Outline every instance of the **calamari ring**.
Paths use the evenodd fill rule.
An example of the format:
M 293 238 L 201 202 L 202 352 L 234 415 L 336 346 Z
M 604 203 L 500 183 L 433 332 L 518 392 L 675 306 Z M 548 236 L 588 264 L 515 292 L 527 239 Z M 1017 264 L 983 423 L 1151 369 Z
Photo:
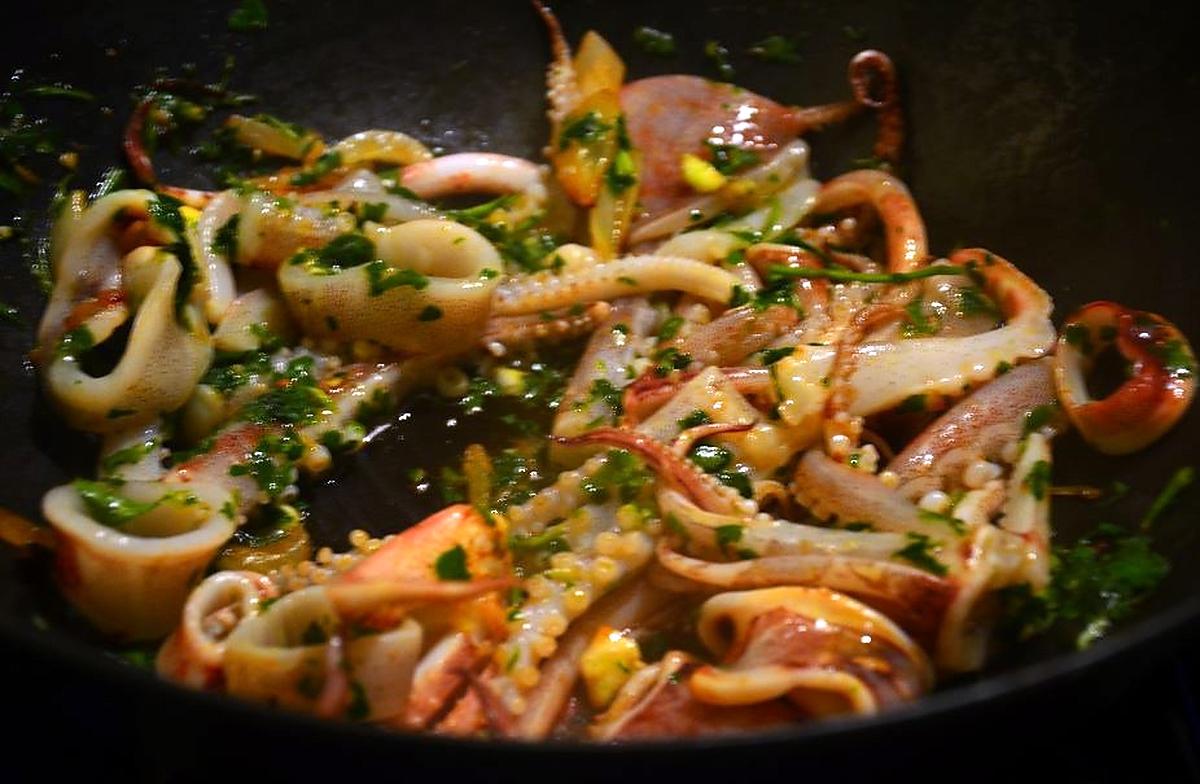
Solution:
M 1095 301 L 1084 306 L 1066 320 L 1058 341 L 1055 359 L 1055 384 L 1059 398 L 1070 420 L 1089 444 L 1105 454 L 1127 454 L 1145 447 L 1165 434 L 1186 412 L 1194 396 L 1196 364 L 1195 355 L 1185 336 L 1171 323 L 1157 314 L 1130 309 L 1111 301 Z M 1102 352 L 1112 346 L 1131 364 L 1130 377 L 1110 395 L 1098 400 L 1090 397 L 1085 378 Z

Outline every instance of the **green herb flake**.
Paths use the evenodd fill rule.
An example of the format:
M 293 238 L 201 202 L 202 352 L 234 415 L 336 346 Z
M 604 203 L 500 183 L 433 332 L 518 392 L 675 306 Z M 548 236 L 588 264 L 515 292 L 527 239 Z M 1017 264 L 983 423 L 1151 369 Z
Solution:
M 919 519 L 925 522 L 937 523 L 946 525 L 957 534 L 962 534 L 966 532 L 966 525 L 964 521 L 951 515 L 930 510 L 921 509 L 918 513 Z
M 903 308 L 907 319 L 901 328 L 902 337 L 910 338 L 933 335 L 940 329 L 940 321 L 936 315 L 931 316 L 926 313 L 922 297 L 918 297 Z
M 614 157 L 612 162 L 606 170 L 604 175 L 606 186 L 613 195 L 620 196 L 638 183 L 637 168 L 631 153 L 627 150 L 620 150 Z
M 623 412 L 623 391 L 619 389 L 608 379 L 601 378 L 593 381 L 587 397 L 583 403 L 584 407 L 595 403 L 603 403 L 610 411 L 613 419 L 620 417 Z
M 752 149 L 730 144 L 721 143 L 708 138 L 705 143 L 710 155 L 710 161 L 714 168 L 723 175 L 730 176 L 756 165 L 761 161 L 760 155 Z
M 640 26 L 633 31 L 633 41 L 644 51 L 649 54 L 665 57 L 674 56 L 677 52 L 676 43 L 672 34 L 647 26 Z
M 788 346 L 764 349 L 759 352 L 759 357 L 763 366 L 770 366 L 775 364 L 785 358 L 792 355 L 795 351 L 795 347 Z
M 684 417 L 678 420 L 677 424 L 681 430 L 684 430 L 710 423 L 714 420 L 704 411 L 700 409 L 695 409 Z
M 744 287 L 739 284 L 735 284 L 732 289 L 728 305 L 730 308 L 739 307 L 748 304 L 751 299 L 751 295 Z
M 710 40 L 705 43 L 703 51 L 706 58 L 711 62 L 722 79 L 729 81 L 735 76 L 735 71 L 730 61 L 730 53 L 727 47 L 714 40 Z
M 652 476 L 635 456 L 626 450 L 615 449 L 607 451 L 604 463 L 596 472 L 582 482 L 582 488 L 591 503 L 601 503 L 609 499 L 615 489 L 620 500 L 625 503 L 633 501 L 652 480 Z
M 694 446 L 688 451 L 688 458 L 703 471 L 710 474 L 715 474 L 729 467 L 733 461 L 733 455 L 727 448 L 717 445 L 701 443 Z
M 309 622 L 303 631 L 300 636 L 300 642 L 305 645 L 321 645 L 327 642 L 329 638 L 327 633 L 323 626 L 314 620 Z
M 948 571 L 947 567 L 932 555 L 933 543 L 926 535 L 909 531 L 906 535 L 908 543 L 902 548 L 896 551 L 893 555 L 909 562 L 919 568 L 939 576 L 944 576 Z
M 1051 479 L 1051 464 L 1043 459 L 1035 462 L 1021 484 L 1033 495 L 1036 500 L 1040 501 L 1045 499 L 1049 490 Z
M 336 151 L 331 151 L 323 154 L 308 168 L 293 175 L 289 182 L 295 186 L 307 186 L 318 182 L 326 177 L 342 165 L 342 158 L 340 153 Z
M 574 142 L 584 145 L 594 144 L 600 140 L 609 132 L 614 130 L 614 125 L 604 122 L 599 113 L 594 111 L 590 111 L 583 115 L 566 121 L 559 135 L 558 147 L 560 151 L 567 149 L 570 144 Z
M 785 64 L 796 64 L 802 61 L 798 52 L 798 45 L 796 41 L 781 35 L 772 35 L 750 47 L 749 53 L 766 62 Z
M 918 394 L 908 395 L 895 409 L 897 413 L 919 413 L 927 410 L 927 394 Z
M 1034 594 L 1027 585 L 1010 587 L 1000 592 L 1007 629 L 1023 638 L 1042 632 L 1058 624 L 1072 624 L 1081 629 L 1076 638 L 1076 646 L 1081 649 L 1089 646 L 1108 632 L 1114 624 L 1129 616 L 1138 603 L 1157 587 L 1170 568 L 1166 559 L 1152 550 L 1147 537 L 1134 535 L 1116 525 L 1103 523 L 1091 534 L 1074 545 L 1054 548 L 1050 585 L 1043 594 Z
M 467 567 L 467 553 L 460 543 L 438 555 L 434 565 L 435 572 L 439 580 L 446 581 L 467 581 L 472 579 Z
M 1180 493 L 1193 484 L 1196 478 L 1195 468 L 1187 466 L 1177 470 L 1170 478 L 1164 488 L 1154 500 L 1139 524 L 1144 531 L 1150 529 L 1158 518 L 1174 503 Z
M 268 11 L 263 0 L 241 0 L 237 8 L 230 12 L 227 19 L 229 29 L 236 32 L 249 32 L 266 30 L 268 26 Z
M 152 453 L 159 445 L 159 439 L 155 437 L 148 439 L 141 443 L 135 444 L 115 451 L 103 457 L 100 462 L 100 470 L 103 475 L 110 475 L 115 473 L 117 469 L 123 466 L 136 464 Z
M 1022 438 L 1038 431 L 1052 422 L 1057 417 L 1057 403 L 1050 403 L 1037 406 L 1026 414 L 1022 432 Z
M 369 284 L 369 291 L 371 296 L 378 296 L 392 289 L 407 286 L 419 291 L 429 287 L 429 278 L 413 269 L 389 267 L 383 260 L 375 260 L 368 263 L 364 268 Z
M 549 526 L 539 534 L 511 535 L 508 540 L 509 550 L 515 552 L 535 552 L 542 551 L 553 553 L 569 551 L 570 547 L 565 538 L 566 526 L 565 522 Z
M 1174 339 L 1168 341 L 1155 352 L 1162 361 L 1164 369 L 1177 378 L 1188 378 L 1196 373 L 1196 364 L 1191 351 L 1185 342 L 1179 339 Z
M 435 321 L 443 317 L 443 313 L 442 309 L 435 305 L 431 304 L 422 309 L 417 317 L 419 321 L 424 322 Z
M 117 491 L 119 484 L 111 482 L 76 479 L 72 484 L 91 517 L 101 524 L 114 528 L 120 528 L 136 518 L 158 507 L 158 502 L 137 502 L 120 495 Z
M 665 377 L 674 371 L 685 370 L 693 361 L 690 355 L 672 346 L 660 350 L 653 355 L 655 374 L 660 377 Z
M 983 289 L 977 286 L 967 286 L 957 289 L 957 301 L 959 313 L 963 316 L 988 316 L 994 318 L 999 318 L 1001 313 L 995 302 L 991 299 Z
M 744 526 L 736 524 L 720 525 L 714 529 L 717 545 L 721 550 L 726 551 L 732 546 L 741 541 L 744 531 Z

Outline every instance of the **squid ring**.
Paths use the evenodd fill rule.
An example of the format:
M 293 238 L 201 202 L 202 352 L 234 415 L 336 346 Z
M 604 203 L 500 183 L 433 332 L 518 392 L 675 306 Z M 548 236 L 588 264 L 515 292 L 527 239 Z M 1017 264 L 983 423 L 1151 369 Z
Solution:
M 294 318 L 305 335 L 346 340 L 372 340 L 397 351 L 417 355 L 470 349 L 483 336 L 502 261 L 494 247 L 476 231 L 452 221 L 416 220 L 401 225 L 375 228 L 371 234 L 379 259 L 364 266 L 354 266 L 330 273 L 289 262 L 279 268 L 279 283 Z
M 1194 354 L 1188 341 L 1174 325 L 1159 315 L 1127 308 L 1114 302 L 1098 301 L 1086 305 L 1067 319 L 1058 341 L 1055 359 L 1055 383 L 1058 396 L 1070 420 L 1089 444 L 1105 454 L 1127 454 L 1145 447 L 1165 434 L 1186 412 L 1194 396 L 1196 363 Z M 1129 378 L 1107 397 L 1095 400 L 1089 394 L 1085 378 L 1094 366 L 1097 358 L 1111 346 L 1130 364 Z

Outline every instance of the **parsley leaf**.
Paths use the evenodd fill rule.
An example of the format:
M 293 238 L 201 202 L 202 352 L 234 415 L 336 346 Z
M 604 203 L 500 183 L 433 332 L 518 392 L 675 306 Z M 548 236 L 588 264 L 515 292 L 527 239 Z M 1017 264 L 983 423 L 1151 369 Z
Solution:
M 436 560 L 434 567 L 438 579 L 444 581 L 466 581 L 472 579 L 467 567 L 467 555 L 465 549 L 459 544 L 441 553 Z

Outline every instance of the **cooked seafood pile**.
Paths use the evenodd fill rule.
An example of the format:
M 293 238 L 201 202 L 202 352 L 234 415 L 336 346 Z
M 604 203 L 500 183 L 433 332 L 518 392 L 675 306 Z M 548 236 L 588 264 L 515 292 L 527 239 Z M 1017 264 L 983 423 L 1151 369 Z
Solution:
M 849 98 L 833 106 L 789 107 L 728 84 L 680 74 L 625 82 L 625 66 L 607 41 L 589 32 L 573 54 L 553 15 L 542 9 L 551 34 L 548 165 L 489 152 L 436 155 L 404 132 L 370 129 L 328 145 L 318 134 L 265 115 L 230 117 L 223 138 L 268 168 L 215 193 L 159 184 L 145 140 L 167 92 L 190 88 L 164 81 L 137 106 L 125 143 L 131 166 L 146 188 L 68 198 L 52 234 L 53 292 L 38 330 L 37 362 L 46 394 L 66 422 L 101 439 L 97 476 L 49 490 L 44 499 L 62 592 L 95 627 L 119 640 L 163 641 L 155 664 L 163 678 L 305 712 L 412 730 L 536 739 L 557 735 L 621 739 L 747 730 L 885 708 L 925 695 L 940 676 L 983 668 L 1006 590 L 1038 595 L 1051 584 L 1051 441 L 1070 427 L 1102 453 L 1127 454 L 1151 443 L 1178 422 L 1193 398 L 1195 361 L 1187 340 L 1167 319 L 1110 302 L 1088 304 L 1054 329 L 1051 298 L 1015 264 L 984 248 L 931 253 L 918 205 L 895 173 L 905 134 L 893 65 L 883 53 L 866 50 L 849 63 Z M 544 417 L 511 420 L 507 445 L 473 445 L 440 475 L 462 498 L 426 520 L 394 520 L 383 539 L 356 530 L 345 553 L 311 545 L 296 483 L 363 445 L 370 424 L 424 389 L 452 398 L 524 401 Z M 810 175 L 807 134 L 847 122 L 877 122 L 876 165 L 819 182 Z M 1112 355 L 1124 359 L 1128 374 L 1105 398 L 1088 391 L 1095 364 Z

